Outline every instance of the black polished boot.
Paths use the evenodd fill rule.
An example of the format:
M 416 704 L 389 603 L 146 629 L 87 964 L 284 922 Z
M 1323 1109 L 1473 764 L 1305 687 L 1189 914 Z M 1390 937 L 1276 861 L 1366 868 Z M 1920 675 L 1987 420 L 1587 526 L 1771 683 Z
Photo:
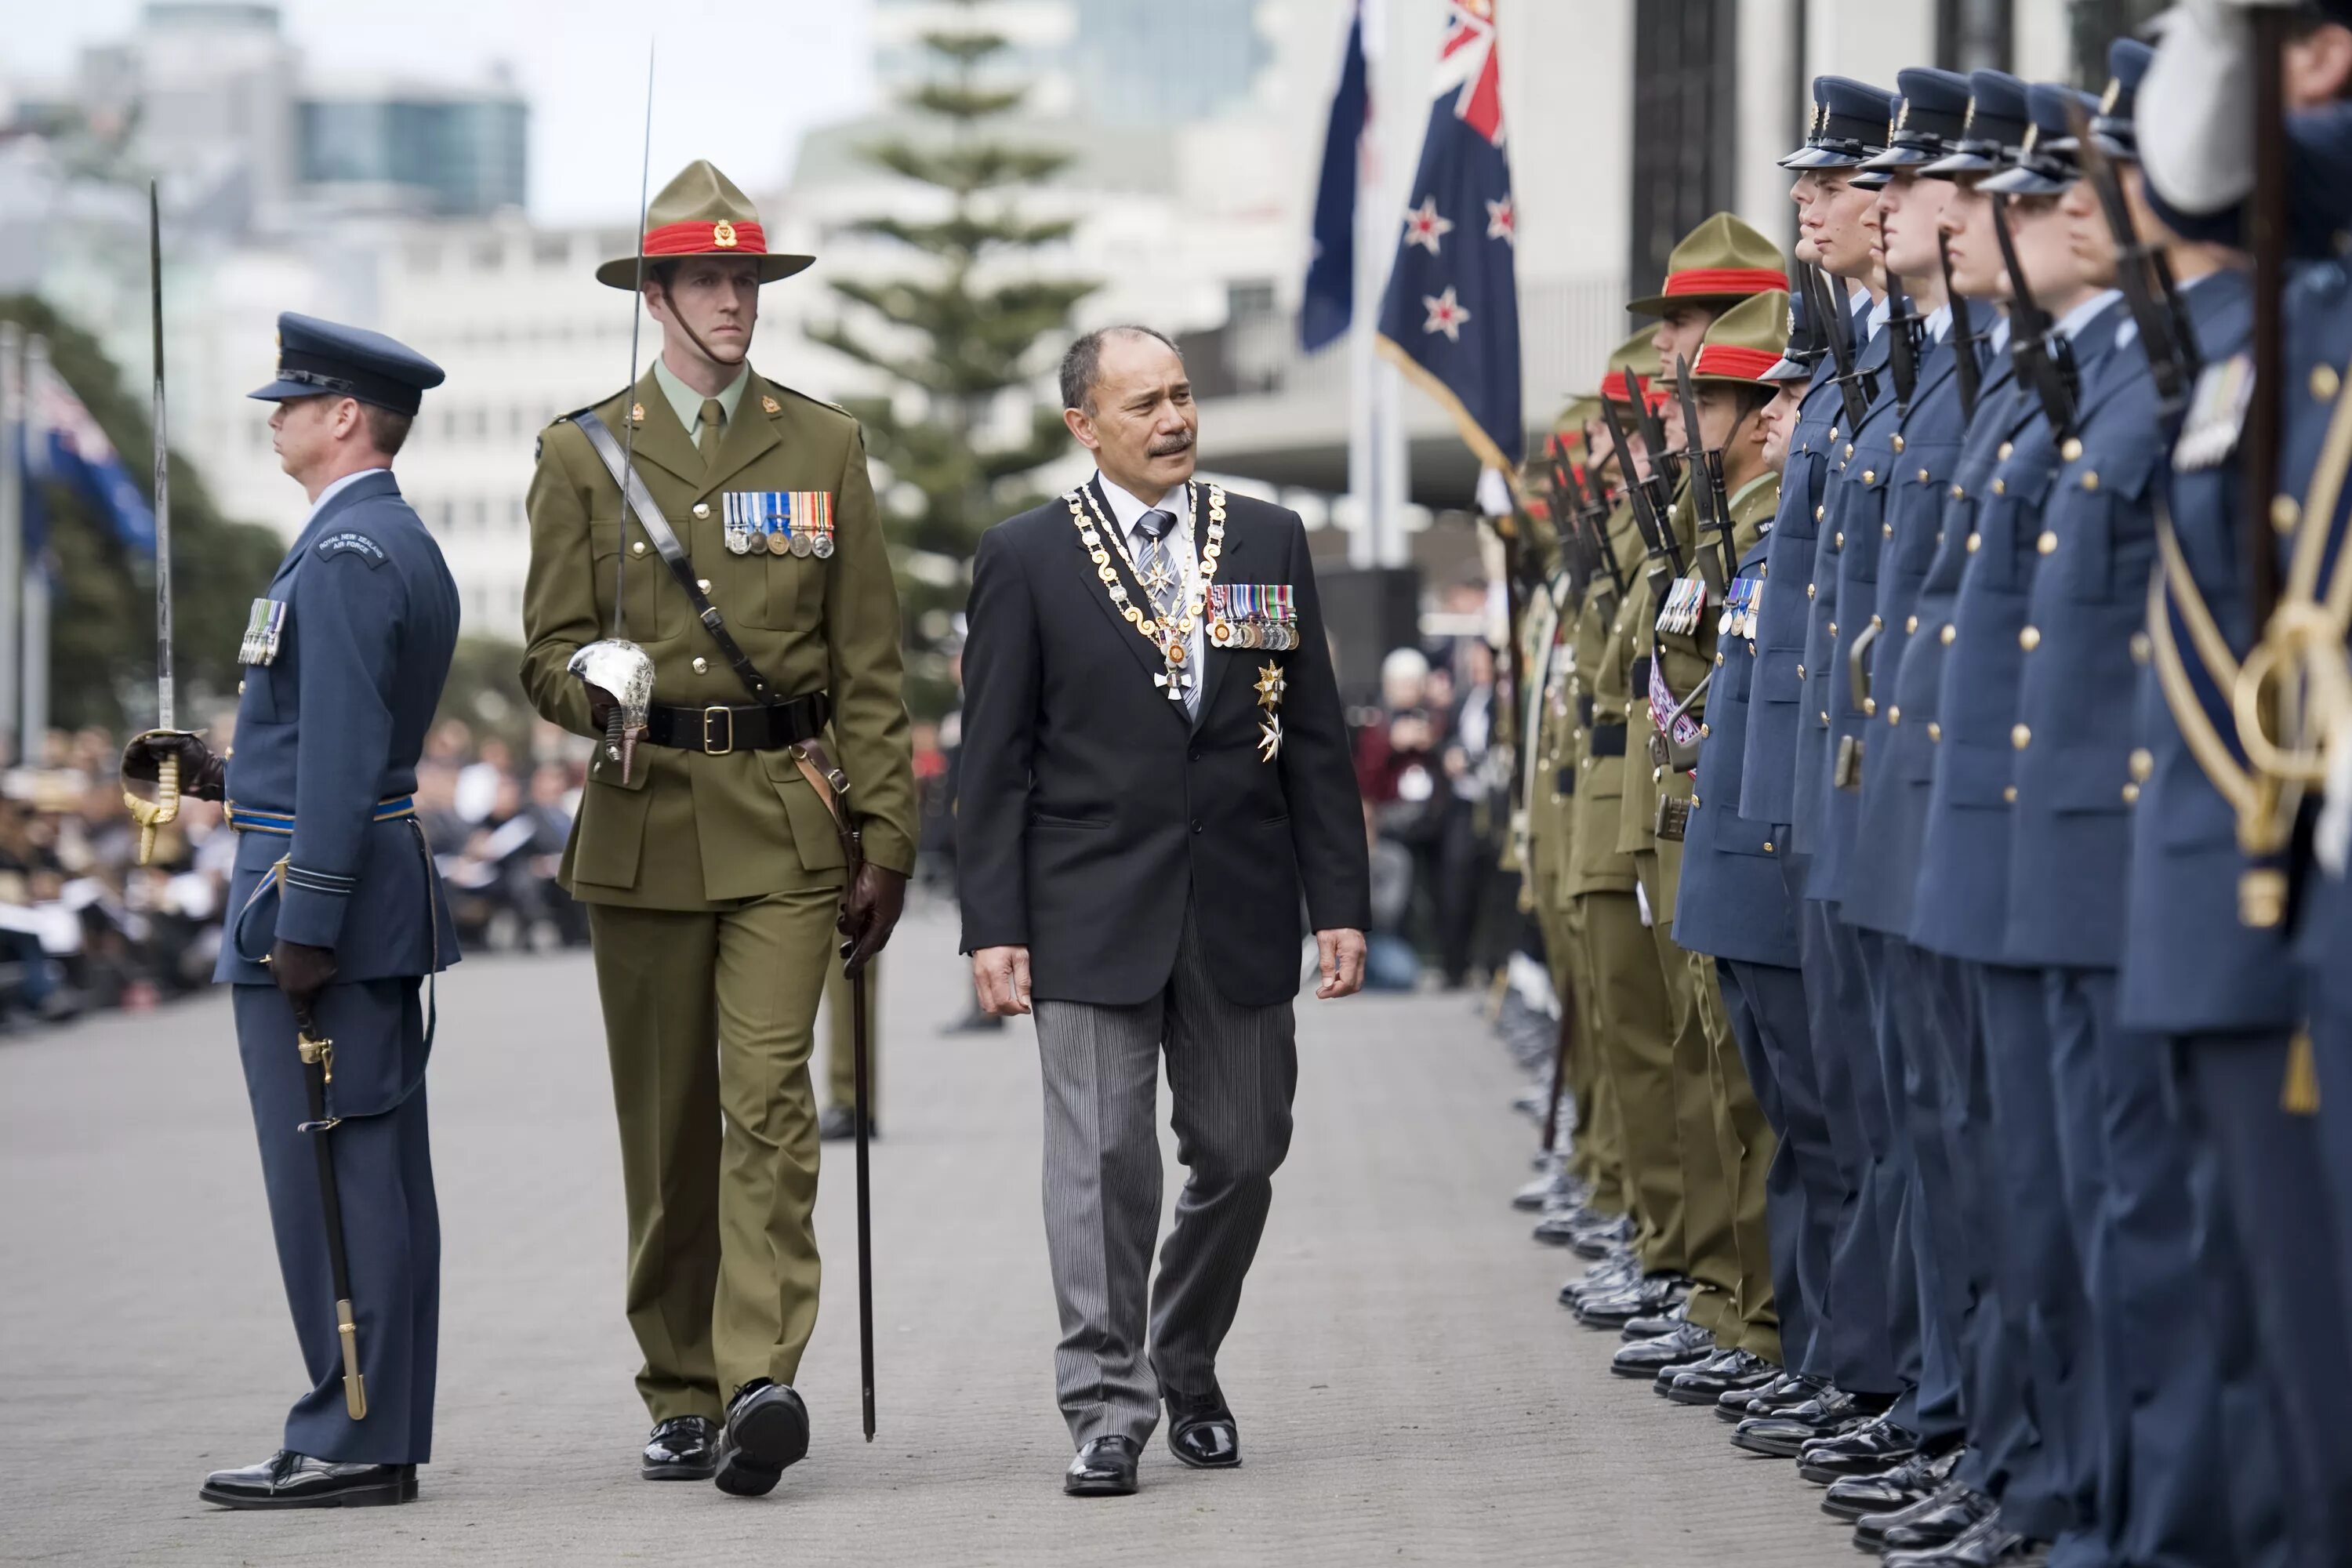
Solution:
M 253 1510 L 397 1505 L 417 1497 L 416 1466 L 336 1463 L 282 1449 L 257 1465 L 211 1473 L 199 1491 L 203 1500 L 231 1509 Z

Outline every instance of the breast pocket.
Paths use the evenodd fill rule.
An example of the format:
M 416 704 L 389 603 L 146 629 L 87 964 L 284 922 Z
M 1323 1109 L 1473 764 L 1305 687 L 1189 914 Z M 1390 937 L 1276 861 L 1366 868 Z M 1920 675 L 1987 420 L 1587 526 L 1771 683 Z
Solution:
M 2091 460 L 2064 474 L 2051 502 L 2051 527 L 2054 532 L 2058 586 L 2067 599 L 2094 605 L 2143 600 L 2157 551 L 2150 489 L 2162 452 L 2151 440 L 2108 461 Z
M 1936 555 L 1944 501 L 1948 496 L 1949 474 L 1958 448 L 1956 444 L 1914 445 L 1901 457 L 1906 466 L 1899 470 L 1887 503 L 1895 530 L 1895 560 L 1886 570 L 1915 582 L 1924 579 Z
M 254 665 L 244 667 L 240 672 L 237 719 L 239 725 L 294 722 L 298 716 L 298 695 L 293 675 L 290 649 L 282 649 L 276 662 L 269 666 Z M 290 624 L 287 635 L 290 642 Z
M 765 558 L 763 591 L 751 597 L 747 624 L 765 630 L 799 631 L 814 627 L 821 617 L 826 574 L 835 569 L 831 561 L 814 557 L 770 555 Z
M 669 579 L 670 572 L 641 528 L 633 522 L 627 529 L 628 549 L 625 574 L 620 571 L 624 537 L 621 519 L 592 517 L 590 523 L 595 598 L 600 626 L 612 625 L 616 580 L 625 577 L 625 609 L 624 633 L 628 638 L 646 644 L 678 637 L 686 622 L 683 595 Z

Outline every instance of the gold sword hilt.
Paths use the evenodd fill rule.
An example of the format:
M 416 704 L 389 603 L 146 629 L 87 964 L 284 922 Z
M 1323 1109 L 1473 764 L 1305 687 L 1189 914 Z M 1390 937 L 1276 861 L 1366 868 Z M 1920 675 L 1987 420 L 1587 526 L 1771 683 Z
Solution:
M 155 795 L 151 799 L 125 787 L 124 801 L 129 813 L 139 826 L 138 865 L 146 866 L 152 861 L 158 828 L 176 820 L 180 805 L 179 762 L 175 756 L 159 760 Z
M 354 1420 L 364 1419 L 367 1410 L 363 1376 L 361 1371 L 352 1304 L 347 1298 L 336 1301 L 336 1307 L 343 1367 L 343 1382 L 348 1416 Z

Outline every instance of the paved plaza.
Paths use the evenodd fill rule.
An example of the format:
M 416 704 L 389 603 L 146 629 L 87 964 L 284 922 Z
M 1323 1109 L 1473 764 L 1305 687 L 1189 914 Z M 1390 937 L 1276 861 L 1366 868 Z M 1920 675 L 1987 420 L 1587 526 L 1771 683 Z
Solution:
M 1039 1211 L 1039 1072 L 1025 1021 L 992 1037 L 941 1037 L 966 995 L 949 910 L 914 910 L 884 963 L 884 1132 L 874 1159 L 881 1436 L 858 1439 L 852 1156 L 830 1145 L 819 1225 L 828 1262 L 823 1314 L 801 1383 L 815 1424 L 812 1456 L 766 1500 L 730 1500 L 707 1485 L 640 1482 L 634 1459 L 647 1424 L 629 1382 L 636 1361 L 621 1311 L 624 1230 L 615 1133 L 591 966 L 584 956 L 469 962 L 446 978 L 430 1094 L 446 1249 L 436 1450 L 415 1507 L 263 1515 L 215 1511 L 195 1498 L 205 1470 L 255 1460 L 271 1449 L 300 1372 L 278 1279 L 226 997 L 0 1043 L 0 1562 L 234 1563 L 1521 1563 L 1645 1568 L 1850 1563 L 1853 1552 L 1786 1463 L 1736 1455 L 1720 1423 L 1606 1373 L 1614 1338 L 1580 1330 L 1552 1299 L 1573 1259 L 1534 1245 L 1504 1200 L 1526 1178 L 1533 1132 L 1507 1109 L 1517 1075 L 1465 998 L 1434 995 L 1302 1004 L 1297 1135 L 1221 1377 L 1240 1421 L 1246 1464 L 1236 1473 L 1186 1471 L 1154 1440 L 1136 1499 L 1077 1501 L 1058 1491 L 1068 1447 L 1051 1392 L 1055 1317 Z

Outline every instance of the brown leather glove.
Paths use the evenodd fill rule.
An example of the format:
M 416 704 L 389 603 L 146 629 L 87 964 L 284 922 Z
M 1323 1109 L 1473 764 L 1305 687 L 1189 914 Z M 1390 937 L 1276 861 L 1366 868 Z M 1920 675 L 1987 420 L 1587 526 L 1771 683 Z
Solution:
M 167 758 L 176 759 L 179 766 L 179 789 L 183 795 L 216 802 L 225 798 L 225 763 L 200 736 L 190 732 L 158 731 L 134 737 L 125 748 L 121 765 L 124 777 L 153 783 L 158 777 L 160 763 Z
M 884 948 L 903 911 L 907 877 L 867 861 L 860 865 L 856 878 L 845 892 L 837 927 L 846 939 L 841 948 L 848 974 L 859 974 Z
M 268 966 L 274 982 L 291 1005 L 299 1020 L 307 1020 L 318 995 L 334 981 L 338 968 L 334 950 L 278 940 L 273 944 Z

